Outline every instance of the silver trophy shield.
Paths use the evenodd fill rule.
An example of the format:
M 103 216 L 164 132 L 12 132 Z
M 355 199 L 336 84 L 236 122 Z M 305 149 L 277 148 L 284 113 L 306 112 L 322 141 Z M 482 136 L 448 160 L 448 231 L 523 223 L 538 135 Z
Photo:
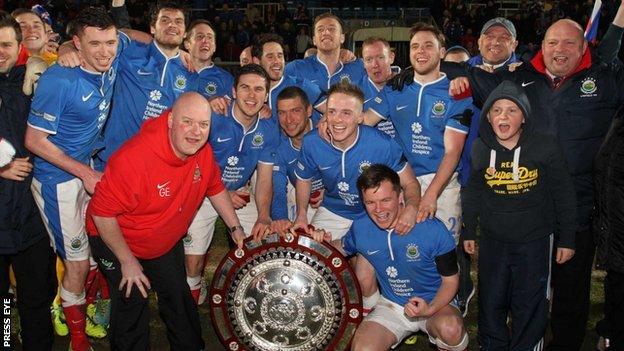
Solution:
M 362 319 L 362 301 L 360 288 L 354 273 L 346 258 L 329 244 L 317 242 L 305 235 L 294 235 L 289 233 L 282 237 L 276 234 L 269 235 L 260 243 L 247 239 L 242 250 L 232 249 L 220 263 L 215 273 L 210 290 L 210 314 L 219 338 L 227 350 L 297 351 L 320 350 L 347 350 L 355 330 Z

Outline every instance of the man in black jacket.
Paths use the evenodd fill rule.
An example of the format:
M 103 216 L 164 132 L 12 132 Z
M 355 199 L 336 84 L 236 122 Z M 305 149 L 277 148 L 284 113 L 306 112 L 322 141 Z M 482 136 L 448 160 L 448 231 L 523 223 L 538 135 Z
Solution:
M 0 10 L 0 79 L 0 136 L 12 144 L 16 152 L 13 160 L 0 169 L 0 295 L 3 299 L 8 298 L 9 280 L 8 270 L 11 264 L 16 277 L 18 293 L 17 305 L 22 326 L 21 333 L 23 349 L 28 350 L 51 350 L 54 338 L 50 316 L 49 307 L 56 290 L 56 282 L 53 272 L 54 256 L 42 221 L 30 191 L 32 165 L 29 160 L 30 155 L 24 146 L 24 136 L 30 103 L 30 98 L 22 93 L 25 69 L 24 65 L 16 66 L 19 44 L 22 38 L 19 24 L 7 14 Z
M 598 334 L 602 336 L 603 345 L 599 345 L 599 350 L 624 350 L 624 116 L 620 110 L 619 115 L 615 120 L 596 158 L 595 179 L 596 203 L 596 212 L 593 224 L 593 231 L 596 238 L 597 250 L 597 263 L 607 271 L 604 285 L 605 291 L 604 319 L 599 322 L 596 327 Z
M 579 227 L 576 233 L 576 253 L 573 259 L 562 265 L 553 265 L 552 278 L 554 292 L 552 301 L 551 324 L 553 339 L 548 346 L 548 350 L 579 350 L 584 339 L 589 307 L 589 295 L 591 272 L 595 248 L 591 227 L 591 214 L 594 201 L 592 178 L 593 160 L 606 134 L 616 110 L 624 101 L 624 70 L 617 65 L 611 64 L 619 48 L 619 39 L 623 31 L 624 5 L 620 5 L 619 12 L 605 37 L 599 55 L 592 55 L 579 24 L 569 19 L 559 20 L 549 27 L 542 43 L 542 49 L 529 63 L 525 63 L 513 72 L 499 72 L 491 74 L 479 69 L 467 70 L 475 104 L 479 106 L 502 80 L 511 80 L 524 87 L 534 109 L 542 111 L 544 118 L 536 120 L 536 129 L 555 136 L 562 147 L 568 168 L 573 179 L 577 197 L 577 216 Z

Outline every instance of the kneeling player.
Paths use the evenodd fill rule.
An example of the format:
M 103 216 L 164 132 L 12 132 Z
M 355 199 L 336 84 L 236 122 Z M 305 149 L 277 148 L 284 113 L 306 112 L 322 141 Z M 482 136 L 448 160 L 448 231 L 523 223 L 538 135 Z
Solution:
M 375 308 L 364 320 L 357 329 L 352 344 L 352 350 L 387 350 L 397 345 L 406 337 L 416 331 L 422 331 L 428 333 L 430 342 L 435 344 L 439 350 L 464 351 L 469 343 L 459 310 L 450 303 L 456 294 L 459 281 L 454 238 L 439 219 L 429 219 L 417 224 L 405 235 L 394 233 L 397 220 L 404 209 L 401 203 L 400 181 L 398 175 L 387 166 L 376 164 L 364 171 L 357 181 L 357 187 L 360 192 L 368 215 L 355 220 L 349 232 L 340 240 L 332 241 L 333 245 L 347 255 L 361 254 L 374 266 L 382 296 Z M 315 231 L 314 235 L 317 240 L 331 237 L 323 231 Z

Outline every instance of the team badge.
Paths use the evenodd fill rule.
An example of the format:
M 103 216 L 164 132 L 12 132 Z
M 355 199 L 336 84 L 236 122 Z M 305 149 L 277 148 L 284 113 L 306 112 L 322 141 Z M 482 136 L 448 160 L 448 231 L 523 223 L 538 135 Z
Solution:
M 349 184 L 343 181 L 342 181 L 337 184 L 338 189 L 342 192 L 348 192 L 350 187 L 349 188 Z
M 365 161 L 361 161 L 359 165 L 359 172 L 361 173 L 365 171 L 365 170 L 371 166 L 371 165 L 370 161 L 364 160 Z
M 76 237 L 70 241 L 70 247 L 75 251 L 80 249 L 82 245 L 82 241 L 80 238 Z
M 256 134 L 255 134 L 252 139 L 252 145 L 256 147 L 263 145 L 264 141 L 263 135 L 260 133 Z
M 588 77 L 590 78 L 586 78 L 582 83 L 580 89 L 582 93 L 586 94 L 590 94 L 594 93 L 597 89 L 597 86 L 595 82 L 594 78 Z
M 201 180 L 201 172 L 198 164 L 196 163 L 195 169 L 193 175 L 193 183 L 197 182 Z
M 350 83 L 351 81 L 350 76 L 347 74 L 342 74 L 340 77 L 340 82 L 343 83 Z
M 205 87 L 205 92 L 210 95 L 214 95 L 217 91 L 217 84 L 214 82 L 209 82 Z
M 383 100 L 379 97 L 377 97 L 373 100 L 377 103 L 380 104 L 382 101 Z
M 406 252 L 407 257 L 411 259 L 418 259 L 420 255 L 419 251 L 418 246 L 413 244 L 409 244 L 407 247 Z
M 113 262 L 103 258 L 101 258 L 100 261 L 101 265 L 105 267 L 107 271 L 108 270 L 112 270 L 114 269 L 113 264 Z
M 190 245 L 191 243 L 192 245 L 193 240 L 192 236 L 189 234 L 187 234 L 183 239 L 183 244 L 186 246 Z
M 413 124 L 412 122 L 411 128 L 413 133 L 418 134 L 422 132 L 422 125 L 420 123 L 416 122 L 415 122 Z
M 178 89 L 182 89 L 186 88 L 186 82 L 187 84 L 186 77 L 182 75 L 178 75 L 175 80 L 175 87 Z
M 446 111 L 446 105 L 444 101 L 439 100 L 435 102 L 432 108 L 432 113 L 436 116 L 443 116 Z

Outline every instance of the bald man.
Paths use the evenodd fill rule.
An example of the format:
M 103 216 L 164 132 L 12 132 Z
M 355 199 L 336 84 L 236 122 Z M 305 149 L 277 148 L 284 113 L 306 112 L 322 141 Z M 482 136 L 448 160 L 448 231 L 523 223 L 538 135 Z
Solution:
M 221 181 L 220 171 L 207 140 L 210 128 L 211 112 L 209 104 L 200 94 L 192 92 L 181 95 L 171 110 L 154 119 L 146 121 L 140 131 L 112 156 L 87 210 L 87 228 L 93 256 L 111 287 L 121 287 L 111 289 L 111 307 L 110 343 L 112 349 L 149 349 L 149 325 L 148 290 L 152 288 L 158 294 L 160 314 L 167 328 L 171 350 L 199 350 L 204 348 L 197 309 L 186 281 L 182 239 L 204 197 L 208 197 L 228 227 L 241 227 L 227 191 Z M 233 240 L 241 247 L 244 236 L 241 229 L 232 232 Z
M 549 27 L 543 40 L 540 52 L 528 63 L 522 65 L 513 72 L 504 71 L 492 74 L 476 68 L 469 71 L 468 76 L 476 105 L 480 106 L 492 90 L 503 80 L 512 80 L 524 87 L 536 116 L 535 129 L 555 136 L 562 147 L 568 168 L 573 178 L 577 200 L 578 226 L 574 242 L 564 242 L 554 233 L 554 246 L 559 248 L 553 253 L 552 286 L 554 291 L 552 299 L 551 324 L 553 339 L 548 346 L 548 350 L 579 350 L 584 338 L 589 308 L 589 294 L 591 271 L 595 248 L 591 225 L 591 215 L 594 202 L 594 193 L 592 177 L 593 160 L 608 130 L 615 112 L 624 101 L 624 90 L 620 89 L 624 81 L 624 72 L 619 66 L 603 64 L 604 59 L 609 63 L 614 54 L 607 51 L 606 46 L 616 53 L 620 46 L 613 46 L 611 39 L 620 39 L 624 25 L 624 5 L 621 4 L 616 16 L 599 48 L 600 56 L 589 49 L 580 24 L 568 19 L 559 20 Z M 486 291 L 479 289 L 479 301 L 504 304 Z M 482 346 L 510 342 L 503 337 L 499 340 L 479 340 Z M 549 277 L 544 277 L 544 298 L 548 298 L 546 285 Z M 490 265 L 496 263 L 484 260 L 480 255 L 480 264 Z M 476 223 L 466 223 L 466 227 L 476 225 Z M 473 210 L 464 206 L 464 212 Z

